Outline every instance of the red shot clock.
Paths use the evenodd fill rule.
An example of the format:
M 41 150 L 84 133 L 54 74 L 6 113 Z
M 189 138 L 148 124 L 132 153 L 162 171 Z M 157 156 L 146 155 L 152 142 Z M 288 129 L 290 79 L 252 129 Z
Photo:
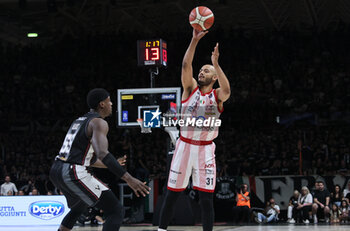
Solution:
M 167 66 L 167 42 L 161 39 L 152 39 L 150 40 L 139 40 L 138 39 L 137 44 L 138 66 L 151 66 L 149 67 L 155 66 L 159 67 L 163 66 Z

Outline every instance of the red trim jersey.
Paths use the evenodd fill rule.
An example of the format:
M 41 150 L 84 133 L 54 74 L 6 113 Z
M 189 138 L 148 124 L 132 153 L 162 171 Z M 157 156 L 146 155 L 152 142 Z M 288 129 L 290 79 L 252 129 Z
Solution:
M 192 175 L 192 183 L 194 189 L 206 192 L 214 192 L 216 183 L 216 174 L 215 151 L 216 145 L 211 141 L 218 136 L 218 130 L 219 128 L 216 123 L 217 119 L 220 117 L 222 110 L 219 110 L 216 90 L 213 90 L 205 94 L 201 93 L 198 86 L 194 90 L 186 100 L 182 101 L 182 106 L 181 113 L 182 118 L 185 122 L 189 120 L 199 120 L 208 121 L 207 125 L 204 121 L 201 125 L 197 123 L 192 126 L 180 126 L 181 136 L 177 141 L 171 165 L 167 188 L 172 191 L 183 191 L 187 186 L 190 178 Z
M 195 124 L 194 126 L 184 126 L 180 128 L 180 132 L 182 137 L 192 140 L 197 141 L 211 141 L 215 139 L 218 135 L 219 126 L 215 126 L 215 121 L 219 118 L 223 110 L 219 109 L 217 97 L 216 93 L 216 89 L 213 89 L 209 92 L 204 94 L 200 91 L 199 87 L 196 87 L 187 99 L 182 101 L 182 106 L 181 113 L 183 121 L 194 120 L 192 119 L 205 121 L 209 122 L 202 125 Z

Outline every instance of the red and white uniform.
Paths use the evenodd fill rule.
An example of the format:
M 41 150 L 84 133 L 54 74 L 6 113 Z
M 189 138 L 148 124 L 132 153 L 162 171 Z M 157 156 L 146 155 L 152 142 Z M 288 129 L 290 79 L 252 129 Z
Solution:
M 168 182 L 168 189 L 174 191 L 183 191 L 187 187 L 191 174 L 192 176 L 193 188 L 201 191 L 210 192 L 214 192 L 216 181 L 215 147 L 213 140 L 218 136 L 218 126 L 212 126 L 213 124 L 202 126 L 185 126 L 180 128 L 180 137 L 177 141 L 171 165 Z M 219 118 L 222 112 L 219 108 L 215 89 L 203 95 L 198 86 L 186 100 L 182 101 L 181 115 L 184 120 L 188 119 L 205 120 L 214 121 Z

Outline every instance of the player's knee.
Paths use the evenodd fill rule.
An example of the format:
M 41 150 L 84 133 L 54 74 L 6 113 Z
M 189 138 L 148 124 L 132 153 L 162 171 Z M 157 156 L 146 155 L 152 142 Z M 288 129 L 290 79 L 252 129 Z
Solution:
M 61 231 L 71 230 L 73 227 L 76 221 L 79 217 L 87 208 L 87 206 L 82 202 L 80 202 L 73 206 L 69 212 L 64 218 L 62 221 L 61 225 L 60 230 Z
M 213 193 L 203 192 L 199 192 L 200 202 L 202 206 L 209 207 L 213 206 Z
M 118 225 L 122 224 L 123 219 L 125 214 L 125 211 L 121 204 L 119 202 L 115 204 L 114 205 L 114 206 L 106 211 L 105 212 L 106 219 L 110 220 L 108 221 L 116 225 Z
M 120 226 L 122 224 L 124 216 L 124 212 L 119 212 L 121 213 L 115 213 L 111 214 L 105 218 L 108 220 L 110 220 L 110 223 L 112 223 L 116 226 Z
M 114 206 L 110 209 L 111 210 L 107 212 L 110 214 L 119 214 L 123 216 L 124 216 L 124 214 L 125 212 L 123 207 L 119 201 L 118 201 L 112 205 Z
M 181 192 L 177 192 L 169 190 L 168 190 L 166 194 L 166 195 L 165 199 L 166 203 L 171 204 L 175 204 L 178 198 L 181 194 Z
M 124 217 L 124 209 L 123 207 L 114 194 L 111 190 L 107 190 L 109 191 L 103 191 L 99 201 L 96 205 L 97 208 L 102 209 L 105 215 L 108 222 L 109 223 L 117 224 L 121 224 Z

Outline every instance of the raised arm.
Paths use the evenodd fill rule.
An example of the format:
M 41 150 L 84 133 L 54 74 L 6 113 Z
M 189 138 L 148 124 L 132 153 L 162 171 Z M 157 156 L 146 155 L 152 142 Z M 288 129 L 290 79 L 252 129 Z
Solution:
M 107 134 L 109 129 L 106 121 L 100 118 L 96 118 L 91 120 L 88 127 L 88 134 L 92 134 L 92 138 L 91 140 L 93 148 L 98 159 L 113 173 L 119 178 L 123 179 L 133 190 L 138 198 L 139 197 L 139 193 L 144 196 L 149 193 L 150 187 L 146 186 L 146 182 L 143 183 L 138 180 L 130 175 L 129 173 L 124 170 L 118 161 L 108 150 L 108 143 Z
M 231 93 L 230 86 L 229 82 L 225 74 L 221 68 L 218 62 L 219 54 L 219 44 L 217 43 L 215 47 L 211 57 L 212 63 L 214 67 L 218 78 L 219 88 L 216 90 L 219 103 L 219 107 L 222 108 L 224 102 L 229 98 Z
M 192 64 L 195 52 L 196 47 L 199 41 L 204 35 L 208 33 L 208 31 L 205 31 L 199 32 L 194 29 L 193 30 L 193 36 L 189 46 L 184 56 L 182 64 L 182 72 L 181 77 L 182 85 L 184 89 L 182 98 L 183 100 L 187 98 L 193 90 L 197 87 L 197 83 L 195 79 L 193 77 L 193 73 Z

